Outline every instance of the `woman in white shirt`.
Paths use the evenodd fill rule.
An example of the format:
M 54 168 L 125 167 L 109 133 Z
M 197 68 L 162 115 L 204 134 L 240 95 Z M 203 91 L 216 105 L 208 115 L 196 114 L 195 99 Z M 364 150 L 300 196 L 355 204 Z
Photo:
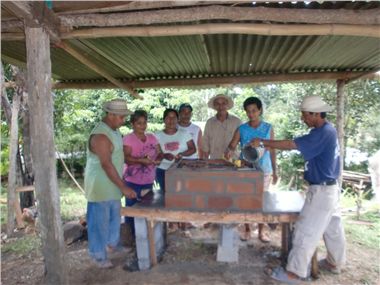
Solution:
M 164 111 L 163 118 L 165 126 L 164 125 L 164 130 L 160 131 L 155 134 L 159 142 L 162 153 L 163 159 L 159 165 L 156 170 L 156 180 L 160 186 L 161 191 L 165 192 L 165 171 L 177 160 L 181 159 L 182 157 L 186 157 L 190 156 L 195 153 L 196 150 L 194 142 L 189 133 L 183 130 L 178 130 L 177 123 L 178 125 L 178 112 L 174 109 L 169 108 Z

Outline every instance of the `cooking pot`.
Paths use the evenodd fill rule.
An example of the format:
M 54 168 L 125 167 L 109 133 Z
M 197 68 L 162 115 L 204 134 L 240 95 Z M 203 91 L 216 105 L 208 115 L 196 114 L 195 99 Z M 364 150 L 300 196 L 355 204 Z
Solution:
M 242 156 L 244 160 L 253 164 L 257 162 L 263 155 L 265 150 L 264 147 L 253 147 L 249 144 L 247 144 L 243 147 L 242 152 Z

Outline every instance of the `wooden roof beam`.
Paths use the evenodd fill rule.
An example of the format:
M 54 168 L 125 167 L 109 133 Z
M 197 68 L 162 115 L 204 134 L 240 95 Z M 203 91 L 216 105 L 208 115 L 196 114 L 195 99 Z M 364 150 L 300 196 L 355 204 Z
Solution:
M 72 15 L 61 15 L 57 17 L 61 20 L 62 26 L 75 27 L 112 27 L 119 26 L 165 24 L 174 23 L 184 23 L 215 20 L 240 21 L 255 21 L 279 23 L 329 24 L 370 25 L 376 25 L 380 24 L 380 8 L 362 10 L 334 9 L 302 9 L 255 7 L 234 7 L 218 5 L 203 7 L 193 7 L 178 9 L 171 9 L 148 11 L 137 11 L 121 13 L 111 13 L 73 14 L 79 12 L 74 10 Z M 14 28 L 21 27 L 22 23 L 15 20 L 2 21 L 2 31 L 9 31 Z M 147 4 L 159 5 L 159 1 Z M 133 2 L 124 5 L 129 6 L 135 3 Z M 109 8 L 104 8 L 107 12 Z
M 137 25 L 143 25 L 177 23 L 196 22 L 204 20 L 255 21 L 286 23 L 331 24 L 380 25 L 380 8 L 362 10 L 334 9 L 302 9 L 255 7 L 233 7 L 218 5 L 212 5 L 205 7 L 194 7 L 178 9 L 168 9 L 162 10 L 119 13 L 70 15 L 60 16 L 63 25 L 79 27 L 92 26 L 103 27 Z
M 57 43 L 57 47 L 61 48 L 79 61 L 91 69 L 105 78 L 109 81 L 114 85 L 119 88 L 127 90 L 130 94 L 136 98 L 141 99 L 143 99 L 142 98 L 129 84 L 122 82 L 115 78 L 105 70 L 101 67 L 94 63 L 86 57 L 79 52 L 74 49 L 69 43 L 61 41 L 58 45 Z
M 276 83 L 298 81 L 335 80 L 339 79 L 346 80 L 363 74 L 363 72 L 310 72 L 306 73 L 258 75 L 229 77 L 216 76 L 212 77 L 181 79 L 164 79 L 140 81 L 130 81 L 129 85 L 136 89 L 141 88 L 158 88 L 169 87 L 178 88 L 197 86 L 207 87 L 225 85 L 244 84 L 267 83 Z M 60 82 L 53 84 L 53 89 L 111 89 L 116 87 L 108 82 Z
M 257 83 L 282 82 L 296 81 L 327 80 L 335 80 L 340 79 L 344 80 L 348 83 L 358 79 L 380 80 L 380 72 L 369 71 L 371 72 L 354 72 L 350 73 L 346 72 L 326 73 L 309 73 L 293 74 L 288 77 L 285 75 L 259 75 L 234 77 L 228 78 L 210 77 L 199 82 L 197 86 L 210 86 L 230 84 L 230 85 L 237 84 L 253 84 Z M 111 89 L 116 87 L 112 83 L 106 82 L 59 82 L 53 84 L 53 89 Z M 134 88 L 145 88 L 168 87 L 184 87 L 189 86 L 189 80 L 201 80 L 199 79 L 175 79 L 169 80 L 158 80 L 135 82 L 132 83 Z M 12 81 L 8 81 L 3 84 L 5 88 L 16 88 L 16 83 Z
M 250 34 L 274 36 L 301 36 L 324 35 L 354 36 L 371 37 L 380 38 L 380 25 L 337 25 L 333 24 L 319 25 L 301 25 L 297 24 L 291 25 L 280 24 L 276 25 L 272 24 L 248 24 L 232 23 L 230 24 L 211 24 L 159 26 L 133 27 L 100 28 L 76 30 L 71 32 L 63 33 L 61 37 L 65 39 L 82 38 L 93 38 L 116 37 L 128 36 L 141 37 L 174 36 L 208 34 Z
M 95 38 L 118 37 L 148 37 L 171 36 L 197 35 L 216 34 L 248 34 L 274 36 L 323 36 L 327 35 L 344 36 L 352 36 L 380 38 L 380 25 L 336 25 L 332 24 L 320 25 L 300 25 L 296 24 L 292 25 L 278 24 L 279 25 L 269 24 L 249 24 L 232 23 L 228 24 L 211 24 L 158 26 L 132 27 L 97 28 L 87 29 L 83 29 L 62 33 L 61 39 L 84 39 Z M 24 33 L 2 33 L 2 41 L 22 41 L 24 38 Z
M 9 10 L 17 17 L 24 20 L 25 24 L 31 27 L 38 27 L 42 26 L 46 29 L 49 34 L 51 42 L 60 42 L 60 34 L 59 30 L 60 22 L 59 18 L 46 6 L 44 2 L 11 1 L 3 1 L 2 4 L 5 8 Z

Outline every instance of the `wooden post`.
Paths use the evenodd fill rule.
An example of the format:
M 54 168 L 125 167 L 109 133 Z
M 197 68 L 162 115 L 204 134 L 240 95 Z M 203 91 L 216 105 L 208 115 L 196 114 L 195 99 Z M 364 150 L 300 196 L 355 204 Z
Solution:
M 157 263 L 157 259 L 155 245 L 154 230 L 154 226 L 155 224 L 153 220 L 148 220 L 147 218 L 147 229 L 149 244 L 150 259 L 152 267 L 156 265 Z
M 292 236 L 290 227 L 291 227 L 290 223 L 282 223 L 281 226 L 281 261 L 283 266 L 285 267 L 287 262 L 288 255 L 291 248 Z
M 345 146 L 344 139 L 344 104 L 345 94 L 344 90 L 345 84 L 346 84 L 344 80 L 337 80 L 337 117 L 336 122 L 337 128 L 338 138 L 340 149 L 340 173 L 339 184 L 341 187 L 342 183 L 342 177 L 344 165 L 344 154 L 345 156 L 344 150 Z
M 45 262 L 45 283 L 50 284 L 68 284 L 68 278 L 66 266 L 65 249 L 60 213 L 60 203 L 57 181 L 55 151 L 53 131 L 53 99 L 51 91 L 51 79 L 50 42 L 48 33 L 41 27 L 33 27 L 25 26 L 27 58 L 28 86 L 30 114 L 30 130 L 32 145 L 31 144 L 32 157 L 35 168 L 35 186 L 38 205 L 40 224 L 40 229 L 42 240 L 42 250 Z

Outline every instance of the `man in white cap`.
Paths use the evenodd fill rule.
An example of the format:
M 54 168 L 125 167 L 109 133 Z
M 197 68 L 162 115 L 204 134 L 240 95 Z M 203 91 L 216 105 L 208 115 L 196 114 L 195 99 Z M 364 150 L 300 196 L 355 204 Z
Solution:
M 90 257 L 99 268 L 110 268 L 114 266 L 107 257 L 107 248 L 111 251 L 126 251 L 119 245 L 120 231 L 120 211 L 121 205 L 120 200 L 123 194 L 130 199 L 137 197 L 135 193 L 131 188 L 126 187 L 122 179 L 122 175 L 124 160 L 122 136 L 118 129 L 124 124 L 125 117 L 131 113 L 127 106 L 126 101 L 122 99 L 115 99 L 104 103 L 103 108 L 106 113 L 103 119 L 91 132 L 87 149 L 87 158 L 84 182 L 86 197 L 88 201 L 87 206 L 88 245 Z
M 336 129 L 326 119 L 326 113 L 333 109 L 318 96 L 309 96 L 304 98 L 301 105 L 302 119 L 308 127 L 312 128 L 309 134 L 290 140 L 277 140 L 255 139 L 250 142 L 252 146 L 257 147 L 261 144 L 266 147 L 285 150 L 298 149 L 306 161 L 305 166 L 304 178 L 309 184 L 304 206 L 296 223 L 293 239 L 293 246 L 289 254 L 286 270 L 281 267 L 273 268 L 270 273 L 272 278 L 289 284 L 297 284 L 301 278 L 307 278 L 312 256 L 322 236 L 327 249 L 327 256 L 319 262 L 320 268 L 339 275 L 345 262 L 345 236 L 339 209 L 339 202 L 340 190 L 337 180 L 340 174 L 339 149 Z
M 235 131 L 241 124 L 241 120 L 237 117 L 227 112 L 234 106 L 232 99 L 230 97 L 223 94 L 218 94 L 209 100 L 208 107 L 213 109 L 217 111 L 216 115 L 207 120 L 205 127 L 204 134 L 202 138 L 202 154 L 203 158 L 220 159 L 224 158 L 224 153 L 227 149 L 228 145 L 232 138 Z

